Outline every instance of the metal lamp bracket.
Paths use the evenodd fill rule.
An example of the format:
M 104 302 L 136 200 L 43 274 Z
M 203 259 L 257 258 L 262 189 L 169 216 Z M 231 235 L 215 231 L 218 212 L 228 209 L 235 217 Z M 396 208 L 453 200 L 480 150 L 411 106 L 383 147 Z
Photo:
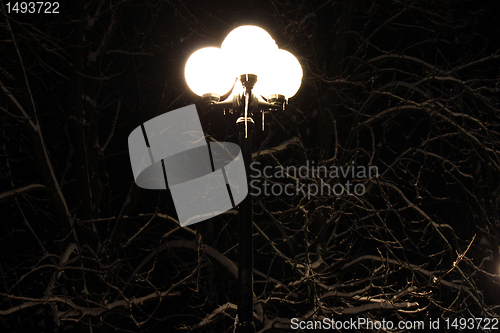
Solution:
M 285 110 L 287 100 L 284 95 L 276 94 L 268 96 L 267 101 L 262 101 L 258 99 L 258 97 L 252 94 L 252 90 L 257 80 L 257 75 L 251 74 L 245 74 L 240 76 L 240 80 L 245 89 L 245 93 L 238 95 L 234 95 L 232 99 L 220 102 L 220 97 L 218 94 L 210 93 L 204 94 L 202 98 L 207 107 L 223 111 L 225 115 L 227 109 L 231 115 L 235 110 L 245 110 L 240 113 L 244 116 L 239 118 L 237 122 L 249 121 L 253 122 L 252 116 L 255 109 L 261 112 L 262 120 L 262 131 L 264 131 L 265 113 L 269 111 L 274 111 Z M 248 100 L 248 105 L 246 105 L 246 99 L 245 94 L 249 93 Z

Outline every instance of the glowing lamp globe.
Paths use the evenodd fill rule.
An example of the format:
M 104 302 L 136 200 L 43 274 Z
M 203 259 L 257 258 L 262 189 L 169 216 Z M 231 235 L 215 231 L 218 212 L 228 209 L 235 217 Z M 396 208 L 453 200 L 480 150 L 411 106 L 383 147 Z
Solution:
M 260 94 L 267 97 L 273 94 L 279 94 L 283 95 L 287 98 L 293 97 L 300 88 L 303 75 L 302 67 L 294 55 L 287 51 L 282 49 L 279 49 L 267 57 L 270 64 L 267 71 L 258 77 L 258 81 L 255 88 Z
M 230 90 L 236 79 L 245 74 L 257 74 L 257 82 L 253 90 L 255 95 L 267 97 L 274 95 L 284 95 L 286 99 L 294 96 L 300 87 L 303 74 L 300 63 L 290 52 L 278 48 L 273 38 L 263 29 L 257 26 L 245 25 L 232 30 L 226 37 L 222 43 L 221 48 L 209 47 L 201 49 L 192 54 L 186 63 L 185 72 L 186 81 L 191 90 L 199 96 L 210 94 L 224 95 Z M 231 95 L 240 95 L 243 90 L 241 82 L 237 83 Z
M 236 76 L 230 72 L 226 62 L 224 54 L 221 49 L 214 47 L 206 47 L 198 50 L 191 55 L 186 64 L 185 69 L 185 79 L 190 89 L 196 94 L 200 96 L 209 93 L 215 93 L 222 96 L 230 90 L 234 82 Z
M 263 29 L 257 26 L 245 25 L 232 30 L 225 38 L 221 46 L 221 50 L 226 54 L 227 66 L 232 75 L 238 77 L 243 74 L 254 74 L 259 77 L 269 70 L 270 63 L 268 58 L 269 54 L 278 50 L 278 47 L 272 37 Z

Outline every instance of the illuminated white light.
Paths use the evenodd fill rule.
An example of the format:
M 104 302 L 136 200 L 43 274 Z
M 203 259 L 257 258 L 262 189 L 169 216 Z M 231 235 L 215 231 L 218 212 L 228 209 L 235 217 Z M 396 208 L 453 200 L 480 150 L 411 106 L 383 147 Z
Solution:
M 188 85 L 196 94 L 201 96 L 206 93 L 214 93 L 222 95 L 228 92 L 237 77 L 243 74 L 257 74 L 257 82 L 254 88 L 254 95 L 267 97 L 273 94 L 280 94 L 288 98 L 293 97 L 300 87 L 303 74 L 302 68 L 298 60 L 290 52 L 278 48 L 273 38 L 263 29 L 257 26 L 245 25 L 232 30 L 225 38 L 220 48 L 210 47 L 198 50 L 188 60 L 185 70 L 185 76 Z M 238 94 L 242 92 L 241 82 L 237 81 L 232 95 Z
M 301 85 L 303 74 L 302 68 L 299 62 L 294 55 L 287 51 L 279 48 L 269 59 L 270 63 L 269 70 L 267 71 L 258 78 L 258 82 L 255 89 L 261 94 L 267 97 L 272 94 L 279 94 L 283 95 L 287 98 L 293 97 L 299 89 Z
M 203 48 L 193 53 L 188 60 L 185 67 L 185 75 L 186 81 L 190 89 L 196 94 L 200 96 L 207 93 L 215 93 L 221 95 L 225 94 L 230 90 L 235 79 L 234 75 L 230 73 L 226 65 L 223 52 L 219 48 L 213 47 L 206 47 L 208 48 Z
M 238 77 L 243 74 L 256 74 L 258 77 L 267 71 L 269 67 L 268 54 L 279 49 L 273 38 L 263 29 L 259 27 L 247 25 L 248 26 L 241 26 L 233 30 L 227 35 L 222 44 L 221 48 L 226 55 L 227 63 L 226 65 L 233 74 Z

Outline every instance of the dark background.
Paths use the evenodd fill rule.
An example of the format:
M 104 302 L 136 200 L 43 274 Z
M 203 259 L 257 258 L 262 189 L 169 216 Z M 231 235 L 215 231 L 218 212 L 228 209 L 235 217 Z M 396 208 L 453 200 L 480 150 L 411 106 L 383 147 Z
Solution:
M 499 108 L 500 62 L 499 5 L 494 1 L 250 1 L 243 4 L 227 1 L 60 1 L 59 14 L 7 13 L 7 0 L 2 0 L 0 27 L 0 322 L 3 332 L 174 332 L 179 331 L 232 332 L 236 313 L 238 242 L 236 209 L 199 224 L 180 229 L 169 192 L 139 189 L 134 183 L 128 155 L 127 137 L 134 128 L 159 114 L 194 103 L 201 104 L 185 83 L 183 70 L 188 57 L 200 47 L 219 45 L 232 28 L 249 23 L 266 29 L 279 45 L 299 58 L 304 74 L 301 88 L 285 111 L 267 115 L 265 132 L 254 131 L 254 160 L 265 166 L 303 166 L 308 160 L 324 166 L 378 166 L 379 177 L 352 180 L 367 187 L 364 196 L 261 196 L 254 198 L 255 296 L 255 325 L 259 332 L 290 332 L 290 319 L 363 318 L 392 321 L 482 317 L 499 317 L 499 229 L 500 177 Z M 237 142 L 236 116 L 198 107 L 207 140 Z M 300 179 L 302 184 L 320 184 L 320 178 Z M 322 179 L 332 185 L 345 179 Z M 269 179 L 286 184 L 290 180 Z

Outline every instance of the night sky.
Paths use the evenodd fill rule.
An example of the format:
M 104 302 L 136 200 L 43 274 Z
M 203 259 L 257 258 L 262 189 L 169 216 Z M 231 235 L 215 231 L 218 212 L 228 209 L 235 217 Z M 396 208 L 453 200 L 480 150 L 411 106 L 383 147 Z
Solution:
M 426 331 L 480 331 L 476 318 L 489 318 L 480 323 L 485 331 L 500 329 L 500 135 L 500 5 L 493 1 L 249 1 L 242 4 L 229 1 L 121 1 L 110 0 L 50 2 L 52 12 L 58 3 L 58 13 L 32 13 L 19 2 L 0 0 L 0 331 L 5 332 L 233 332 L 238 305 L 238 208 L 188 227 L 180 227 L 170 191 L 142 189 L 135 184 L 128 151 L 128 135 L 149 118 L 195 103 L 207 142 L 238 142 L 237 113 L 229 114 L 209 107 L 187 87 L 183 69 L 191 53 L 205 46 L 219 46 L 230 30 L 242 25 L 257 25 L 269 32 L 279 47 L 295 54 L 303 69 L 302 87 L 283 110 L 266 113 L 264 132 L 256 110 L 252 149 L 258 188 L 293 189 L 294 194 L 274 193 L 253 195 L 254 291 L 254 323 L 257 332 L 361 332 L 364 327 L 307 326 L 346 321 L 391 322 L 394 332 L 412 331 L 408 325 L 422 320 Z M 377 175 L 313 173 L 312 165 L 330 170 L 377 167 Z M 311 193 L 310 189 L 345 186 L 347 181 L 364 189 L 363 194 Z M 265 174 L 260 171 L 298 168 L 308 166 L 308 175 Z

